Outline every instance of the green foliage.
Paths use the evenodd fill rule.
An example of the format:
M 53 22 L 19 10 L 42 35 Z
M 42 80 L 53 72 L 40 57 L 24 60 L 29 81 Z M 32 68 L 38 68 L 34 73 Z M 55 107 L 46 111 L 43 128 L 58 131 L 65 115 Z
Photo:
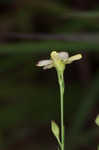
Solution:
M 55 41 L 47 41 L 43 42 L 34 43 L 30 42 L 23 43 L 13 44 L 5 44 L 7 45 L 1 44 L 0 47 L 0 53 L 4 55 L 6 55 L 6 54 L 10 56 L 11 55 L 16 56 L 20 55 L 20 58 L 23 54 L 24 56 L 21 58 L 26 58 L 26 54 L 30 55 L 30 53 L 32 58 L 32 54 L 34 58 L 35 57 L 34 54 L 46 53 L 49 52 L 54 49 L 57 49 L 58 52 L 61 48 L 61 50 L 65 50 L 69 52 L 73 52 L 77 50 L 80 51 L 88 52 L 92 52 L 94 48 L 94 51 L 98 52 L 99 48 L 99 44 L 97 43 L 90 43 L 76 42 L 78 43 L 72 42 L 63 42 L 57 41 L 59 42 Z

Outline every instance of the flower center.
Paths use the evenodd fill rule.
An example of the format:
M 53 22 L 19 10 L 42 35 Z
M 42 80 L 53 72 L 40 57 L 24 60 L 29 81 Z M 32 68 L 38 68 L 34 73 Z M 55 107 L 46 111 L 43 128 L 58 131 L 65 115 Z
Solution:
M 62 60 L 59 55 L 56 51 L 53 51 L 51 54 L 51 58 L 53 61 L 54 67 L 55 67 L 57 71 L 62 72 L 64 72 L 65 66 L 64 62 Z

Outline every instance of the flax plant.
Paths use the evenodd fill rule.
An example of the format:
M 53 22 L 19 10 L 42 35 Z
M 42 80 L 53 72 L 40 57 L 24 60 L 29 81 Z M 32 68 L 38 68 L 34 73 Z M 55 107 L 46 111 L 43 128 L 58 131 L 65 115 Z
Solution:
M 73 56 L 69 57 L 69 56 L 68 52 L 60 52 L 52 51 L 50 55 L 50 59 L 46 60 L 42 60 L 37 63 L 38 68 L 39 67 L 43 67 L 43 69 L 50 69 L 54 67 L 55 68 L 57 73 L 59 86 L 60 90 L 60 112 L 61 122 L 60 120 L 61 124 L 60 122 L 61 126 L 61 130 L 59 127 L 55 122 L 56 121 L 51 121 L 51 128 L 52 132 L 56 138 L 58 142 L 60 150 L 64 150 L 64 71 L 66 67 L 67 64 L 71 64 L 74 61 L 78 60 L 82 58 L 82 55 L 81 54 L 77 54 Z M 61 136 L 60 138 L 60 134 L 61 132 Z

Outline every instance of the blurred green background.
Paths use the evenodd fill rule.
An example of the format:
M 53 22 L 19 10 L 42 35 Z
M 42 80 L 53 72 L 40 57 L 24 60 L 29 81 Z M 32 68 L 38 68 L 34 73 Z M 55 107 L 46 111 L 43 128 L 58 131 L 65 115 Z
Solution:
M 1 0 L 0 3 L 0 150 L 35 150 L 56 150 L 58 145 L 50 130 L 50 124 L 51 120 L 55 120 L 59 124 L 60 120 L 59 97 L 59 87 L 58 87 L 56 71 L 53 69 L 45 71 L 35 66 L 37 62 L 42 59 L 48 59 L 51 51 L 53 50 L 62 51 L 69 51 L 70 56 L 78 53 L 82 53 L 84 59 L 67 66 L 64 76 L 65 80 L 65 94 L 64 98 L 65 120 L 65 146 L 66 150 L 77 150 L 81 149 L 90 150 L 95 150 L 99 141 L 99 128 L 95 124 L 94 120 L 99 112 L 99 39 L 99 1 L 97 0 L 45 0 L 19 0 L 21 1 L 13 0 Z

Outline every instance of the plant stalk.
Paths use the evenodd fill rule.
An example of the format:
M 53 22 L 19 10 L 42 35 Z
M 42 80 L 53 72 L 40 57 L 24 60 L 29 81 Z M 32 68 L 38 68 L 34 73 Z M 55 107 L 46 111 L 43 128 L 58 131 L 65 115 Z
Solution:
M 64 95 L 64 81 L 63 72 L 57 72 L 58 76 L 58 79 L 60 91 L 60 96 L 61 110 L 61 150 L 64 150 L 64 103 L 63 99 Z

